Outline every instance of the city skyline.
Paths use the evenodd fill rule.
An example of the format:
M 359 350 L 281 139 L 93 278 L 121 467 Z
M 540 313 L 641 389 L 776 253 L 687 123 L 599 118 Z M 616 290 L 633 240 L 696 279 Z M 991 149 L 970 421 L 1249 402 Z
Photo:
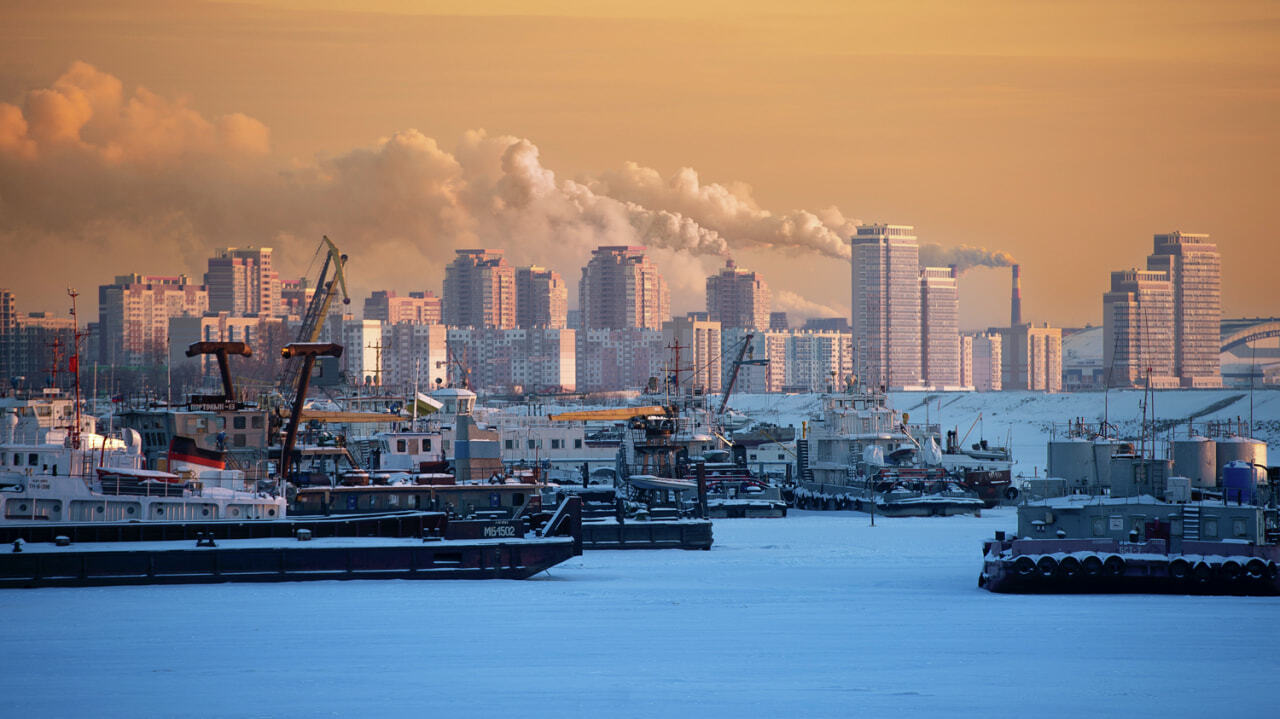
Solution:
M 376 287 L 437 286 L 453 249 L 482 246 L 506 249 L 512 264 L 560 268 L 572 302 L 577 280 L 565 258 L 593 244 L 683 242 L 699 253 L 662 249 L 675 311 L 699 310 L 695 290 L 726 248 L 741 265 L 768 270 L 775 305 L 796 312 L 809 303 L 848 312 L 839 256 L 852 222 L 908 222 L 942 248 L 985 248 L 1021 262 L 1029 289 L 1025 313 L 1066 327 L 1098 321 L 1096 298 L 1105 288 L 1110 249 L 1157 231 L 1209 232 L 1224 253 L 1222 310 L 1229 316 L 1274 314 L 1266 275 L 1276 217 L 1269 191 L 1278 185 L 1275 78 L 1276 8 L 1266 4 L 1081 6 L 1065 8 L 982 3 L 988 14 L 933 4 L 926 10 L 861 3 L 842 7 L 800 2 L 781 18 L 755 3 L 687 8 L 664 2 L 635 10 L 567 2 L 554 12 L 512 19 L 510 5 L 455 5 L 428 16 L 404 3 L 376 2 L 369 12 L 337 12 L 328 2 L 207 3 L 183 10 L 144 0 L 113 8 L 73 1 L 54 7 L 13 8 L 0 31 L 0 196 L 6 203 L 0 245 L 16 265 L 59 266 L 3 279 L 34 307 L 52 307 L 63 287 L 91 285 L 87 271 L 199 274 L 206 251 L 217 246 L 276 246 L 280 276 L 302 275 L 314 240 L 326 233 L 351 251 L 358 294 Z M 962 272 L 963 329 L 995 325 L 1007 309 L 993 269 Z M 176 27 L 194 40 L 176 49 L 170 38 Z M 859 27 L 859 43 L 845 43 L 846 27 Z M 292 43 L 286 52 L 275 38 L 286 27 Z M 161 258 L 180 260 L 172 267 L 145 266 Z M 869 101 L 894 111 L 865 113 Z M 548 43 L 569 53 L 538 54 Z M 593 63 L 569 63 L 584 52 Z

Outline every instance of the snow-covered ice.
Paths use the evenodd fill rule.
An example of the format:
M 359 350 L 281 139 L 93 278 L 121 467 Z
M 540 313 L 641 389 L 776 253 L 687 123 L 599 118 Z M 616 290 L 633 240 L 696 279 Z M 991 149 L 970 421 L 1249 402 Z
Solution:
M 1280 599 L 1133 595 L 1063 596 L 993 595 L 977 588 L 982 538 L 1016 525 L 1012 509 L 997 509 L 976 517 L 871 519 L 866 514 L 795 512 L 790 518 L 717 520 L 712 551 L 590 552 L 530 581 L 382 581 L 1 591 L 0 716 L 388 716 L 886 716 L 1276 716 Z

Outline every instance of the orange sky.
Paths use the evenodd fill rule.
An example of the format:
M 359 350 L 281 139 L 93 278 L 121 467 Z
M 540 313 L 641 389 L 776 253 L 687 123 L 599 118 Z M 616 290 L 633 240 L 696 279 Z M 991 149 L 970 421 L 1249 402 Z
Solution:
M 124 159 L 98 158 L 90 171 L 47 149 L 5 166 L 0 186 L 0 246 L 11 261 L 0 267 L 0 283 L 19 292 L 20 310 L 62 310 L 62 287 L 77 283 L 84 292 L 123 271 L 199 273 L 201 252 L 219 244 L 274 244 L 295 248 L 282 269 L 305 270 L 314 229 L 289 219 L 307 214 L 316 195 L 293 195 L 288 219 L 275 208 L 249 208 L 223 158 L 280 171 L 347 155 L 411 127 L 455 155 L 468 129 L 529 139 L 558 180 L 596 178 L 633 162 L 669 177 L 683 166 L 774 213 L 837 206 L 846 218 L 914 224 L 922 241 L 1005 249 L 1023 262 L 1024 316 L 1065 324 L 1098 323 L 1109 270 L 1142 264 L 1155 231 L 1211 232 L 1223 253 L 1224 314 L 1280 314 L 1280 292 L 1273 289 L 1280 215 L 1280 6 L 1273 2 L 730 2 L 684 3 L 552 2 L 535 12 L 522 2 L 365 2 L 377 12 L 343 12 L 335 0 L 180 4 L 143 0 L 111 4 L 55 0 L 36 4 L 0 1 L 0 101 L 23 109 L 32 90 L 51 87 L 78 60 L 120 80 L 127 99 L 141 87 L 194 113 L 213 129 L 182 131 L 183 147 L 171 152 L 134 134 Z M 732 233 L 722 233 L 738 263 L 762 271 L 773 286 L 826 306 L 848 308 L 848 265 L 804 250 L 738 246 Z M 394 243 L 350 248 L 358 287 L 438 288 L 446 253 L 461 242 L 434 219 L 399 263 Z M 1007 319 L 1007 272 L 975 269 L 962 280 L 962 323 L 975 328 Z M 257 120 L 270 134 L 232 146 L 217 118 L 235 112 Z M 675 309 L 693 309 L 696 277 L 720 261 L 708 256 L 669 271 L 685 289 Z M 198 163 L 199 190 L 181 195 L 183 162 Z M 171 197 L 162 216 L 137 217 L 153 204 L 141 192 Z M 550 263 L 575 283 L 580 265 L 565 253 Z M 29 273 L 14 266 L 50 254 L 63 257 Z M 162 182 L 127 184 L 163 164 Z M 168 119 L 146 127 L 157 137 L 173 129 Z M 535 252 L 512 237 L 513 258 Z M 294 245 L 272 236 L 277 231 L 305 236 Z M 113 213 L 105 198 L 139 209 Z M 47 213 L 24 208 L 44 201 Z

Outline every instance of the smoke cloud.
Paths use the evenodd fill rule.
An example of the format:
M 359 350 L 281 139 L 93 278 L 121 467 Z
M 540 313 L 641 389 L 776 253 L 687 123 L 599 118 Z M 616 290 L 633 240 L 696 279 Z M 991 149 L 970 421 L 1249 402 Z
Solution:
M 947 247 L 932 243 L 922 243 L 919 250 L 919 261 L 922 266 L 942 267 L 955 265 L 960 272 L 976 267 L 1003 267 L 1015 264 L 1014 257 L 1007 252 L 963 245 Z
M 593 247 L 603 244 L 637 244 L 650 246 L 677 298 L 699 306 L 705 270 L 697 257 L 714 264 L 737 249 L 795 250 L 846 260 L 857 222 L 834 208 L 774 213 L 760 207 L 748 185 L 705 183 L 692 168 L 682 168 L 666 179 L 655 170 L 633 163 L 593 177 L 564 179 L 543 164 L 537 145 L 527 139 L 470 130 L 450 150 L 413 128 L 338 155 L 285 163 L 272 154 L 268 127 L 239 112 L 207 119 L 181 98 L 167 99 L 139 86 L 128 94 L 121 79 L 78 61 L 49 87 L 29 91 L 18 104 L 0 103 L 0 246 L 13 267 L 40 267 L 40 272 L 6 272 L 0 281 L 19 292 L 24 308 L 39 308 L 60 296 L 63 284 L 78 284 L 85 290 L 128 272 L 201 275 L 212 248 L 242 245 L 275 246 L 281 275 L 292 278 L 304 273 L 321 234 L 328 234 L 352 257 L 351 274 L 355 294 L 374 288 L 437 288 L 455 248 L 481 246 L 505 248 L 512 263 L 539 263 L 559 269 L 572 284 Z M 971 248 L 923 247 L 921 261 L 962 266 L 1010 264 L 1009 255 Z M 780 307 L 808 315 L 840 313 L 776 289 Z
M 799 324 L 802 319 L 814 318 L 849 317 L 849 311 L 847 307 L 834 307 L 814 302 L 794 292 L 786 290 L 777 290 L 772 293 L 774 310 L 787 312 L 789 321 L 795 326 Z

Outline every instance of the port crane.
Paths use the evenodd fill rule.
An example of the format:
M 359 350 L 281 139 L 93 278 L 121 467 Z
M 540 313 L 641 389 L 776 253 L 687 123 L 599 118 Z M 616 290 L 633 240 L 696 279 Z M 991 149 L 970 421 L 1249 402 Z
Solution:
M 339 288 L 341 292 L 343 304 L 350 304 L 344 271 L 347 255 L 340 253 L 337 247 L 327 236 L 323 236 L 319 250 L 326 253 L 316 286 L 316 290 L 310 302 L 295 341 L 296 343 L 309 344 L 317 342 L 326 316 Z M 298 384 L 298 373 L 302 368 L 304 363 L 287 363 L 282 373 L 278 386 L 280 393 L 285 396 Z

